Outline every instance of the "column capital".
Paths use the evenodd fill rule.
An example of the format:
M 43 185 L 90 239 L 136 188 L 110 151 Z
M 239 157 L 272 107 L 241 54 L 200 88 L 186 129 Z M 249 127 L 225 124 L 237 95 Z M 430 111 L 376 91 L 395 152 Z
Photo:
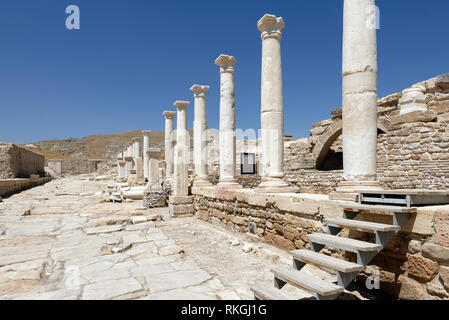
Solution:
M 234 67 L 237 61 L 236 61 L 235 57 L 223 54 L 222 54 L 215 60 L 215 64 L 219 66 L 220 66 L 220 71 L 223 72 L 234 72 Z
M 131 140 L 134 142 L 140 142 L 140 138 L 136 137 L 135 137 Z
M 178 100 L 174 102 L 173 105 L 177 107 L 178 111 L 183 110 L 185 110 L 190 104 L 190 102 L 188 101 L 180 101 Z
M 174 119 L 175 115 L 176 117 L 176 112 L 174 111 L 164 111 L 163 114 L 166 119 Z
M 152 131 L 148 130 L 142 130 L 142 134 L 145 136 L 146 136 L 150 135 Z
M 281 33 L 285 26 L 285 24 L 282 17 L 277 17 L 274 15 L 269 14 L 265 14 L 258 22 L 257 25 L 258 29 L 261 33 L 261 38 L 263 39 L 267 37 L 277 37 L 281 38 L 282 37 L 282 33 Z
M 194 84 L 190 89 L 195 95 L 196 96 L 205 96 L 208 91 L 210 88 L 210 86 Z

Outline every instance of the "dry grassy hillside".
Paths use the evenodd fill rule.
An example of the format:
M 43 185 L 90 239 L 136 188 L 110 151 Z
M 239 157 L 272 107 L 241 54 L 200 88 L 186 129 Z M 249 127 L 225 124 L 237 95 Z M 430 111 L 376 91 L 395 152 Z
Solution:
M 27 149 L 43 155 L 48 159 L 65 159 L 69 158 L 92 159 L 113 159 L 117 153 L 122 151 L 131 143 L 133 138 L 138 137 L 143 141 L 142 130 L 135 130 L 116 134 L 94 135 L 88 136 L 84 138 L 72 138 L 64 140 L 49 140 L 36 142 L 21 146 Z M 150 141 L 151 147 L 159 147 L 163 148 L 164 142 L 164 132 L 152 132 L 150 135 Z

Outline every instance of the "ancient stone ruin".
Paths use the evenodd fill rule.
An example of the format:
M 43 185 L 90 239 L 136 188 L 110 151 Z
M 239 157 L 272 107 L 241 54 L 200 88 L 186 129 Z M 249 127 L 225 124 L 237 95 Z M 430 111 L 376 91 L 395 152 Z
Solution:
M 73 261 L 70 255 L 74 253 L 77 267 L 81 266 L 81 285 L 68 292 L 62 287 L 52 288 L 50 297 L 126 299 L 164 297 L 163 292 L 207 297 L 234 298 L 220 281 L 191 261 L 184 261 L 184 251 L 176 242 L 187 243 L 198 234 L 196 228 L 214 228 L 187 251 L 187 258 L 202 254 L 198 248 L 204 248 L 203 263 L 207 265 L 209 252 L 218 248 L 219 261 L 232 271 L 232 277 L 238 278 L 243 269 L 228 262 L 260 257 L 265 269 L 257 270 L 253 283 L 240 287 L 238 298 L 254 298 L 260 300 L 285 300 L 311 298 L 321 300 L 345 299 L 351 294 L 359 298 L 372 299 L 383 297 L 406 300 L 449 300 L 449 73 L 410 86 L 401 92 L 379 99 L 377 92 L 377 48 L 376 29 L 366 27 L 367 7 L 374 4 L 374 0 L 345 1 L 344 14 L 342 86 L 342 107 L 331 111 L 330 118 L 311 125 L 310 137 L 299 139 L 285 136 L 281 49 L 282 32 L 287 26 L 282 18 L 267 13 L 257 23 L 262 46 L 260 133 L 250 137 L 238 137 L 235 78 L 238 72 L 237 57 L 221 53 L 215 60 L 220 79 L 219 86 L 193 84 L 189 94 L 193 96 L 194 121 L 192 135 L 187 122 L 188 101 L 176 100 L 173 108 L 160 115 L 165 123 L 164 148 L 155 147 L 147 130 L 115 156 L 115 177 L 99 176 L 80 179 L 75 182 L 89 189 L 84 196 L 64 192 L 63 210 L 74 210 L 73 222 L 63 225 L 63 214 L 48 233 L 69 242 L 43 250 L 39 258 L 49 254 L 62 265 L 51 267 L 60 271 L 58 282 L 67 277 L 66 269 Z M 2 179 L 43 172 L 43 159 L 10 145 L 0 145 L 2 156 L 12 160 L 2 161 Z M 207 93 L 211 90 L 220 90 L 220 125 L 217 131 L 207 126 Z M 0 274 L 19 271 L 11 265 L 32 260 L 14 256 L 7 261 L 0 260 Z M 219 242 L 210 239 L 221 233 L 235 237 L 222 253 Z M 106 189 L 98 194 L 102 207 L 94 207 L 95 193 L 82 180 Z M 237 237 L 247 237 L 241 251 L 246 255 L 234 260 L 230 250 L 241 245 Z M 0 235 L 12 237 L 24 231 L 15 224 Z M 74 249 L 84 245 L 96 252 L 87 261 L 83 250 Z M 105 272 L 100 276 L 88 268 L 92 262 Z M 86 204 L 78 211 L 69 205 L 70 200 Z M 267 245 L 279 254 L 276 259 L 265 250 Z M 37 213 L 40 209 L 33 207 L 26 211 L 29 216 Z M 57 232 L 70 229 L 71 235 Z M 88 244 L 79 244 L 78 235 Z M 120 276 L 113 270 L 119 264 Z M 112 211 L 104 215 L 104 208 Z

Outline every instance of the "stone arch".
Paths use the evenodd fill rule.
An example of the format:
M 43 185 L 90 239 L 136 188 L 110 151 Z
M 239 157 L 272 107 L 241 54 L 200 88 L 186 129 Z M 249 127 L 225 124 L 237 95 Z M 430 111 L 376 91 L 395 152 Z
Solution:
M 328 153 L 330 148 L 334 142 L 342 133 L 342 119 L 337 119 L 330 125 L 328 127 L 316 142 L 313 148 L 312 153 L 315 160 L 315 168 L 319 167 L 325 159 Z M 388 119 L 384 117 L 378 119 L 378 129 L 384 133 L 388 132 L 388 130 L 390 123 Z
M 325 158 L 331 146 L 336 139 L 341 135 L 342 131 L 342 120 L 338 119 L 328 126 L 328 127 L 316 142 L 312 152 L 313 156 L 315 160 L 315 168 L 318 168 Z

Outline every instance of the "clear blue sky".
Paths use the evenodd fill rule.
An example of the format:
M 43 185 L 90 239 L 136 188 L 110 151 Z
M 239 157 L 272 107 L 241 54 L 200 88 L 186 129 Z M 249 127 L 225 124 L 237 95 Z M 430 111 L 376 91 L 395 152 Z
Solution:
M 213 60 L 222 52 L 236 57 L 236 92 L 237 126 L 243 129 L 260 127 L 260 76 L 261 42 L 256 23 L 266 12 L 282 16 L 286 24 L 282 43 L 286 124 L 285 133 L 297 137 L 307 137 L 312 123 L 329 118 L 331 109 L 341 106 L 341 70 L 342 0 L 307 1 L 303 0 L 229 0 L 225 1 L 207 0 L 184 1 L 178 0 L 1 0 L 0 5 L 0 141 L 26 143 L 46 139 L 58 139 L 141 129 L 162 131 L 164 124 L 162 111 L 175 108 L 171 105 L 177 99 L 194 101 L 189 87 L 196 83 L 211 86 L 208 98 L 208 125 L 213 128 L 218 128 L 219 100 L 219 71 Z M 377 0 L 381 13 L 381 28 L 378 32 L 379 52 L 379 96 L 397 92 L 417 82 L 449 71 L 449 31 L 447 27 L 449 4 L 447 0 L 412 1 L 408 0 Z M 65 7 L 71 4 L 78 5 L 81 11 L 81 30 L 70 31 L 65 28 Z M 194 106 L 190 106 L 188 122 L 192 127 Z

